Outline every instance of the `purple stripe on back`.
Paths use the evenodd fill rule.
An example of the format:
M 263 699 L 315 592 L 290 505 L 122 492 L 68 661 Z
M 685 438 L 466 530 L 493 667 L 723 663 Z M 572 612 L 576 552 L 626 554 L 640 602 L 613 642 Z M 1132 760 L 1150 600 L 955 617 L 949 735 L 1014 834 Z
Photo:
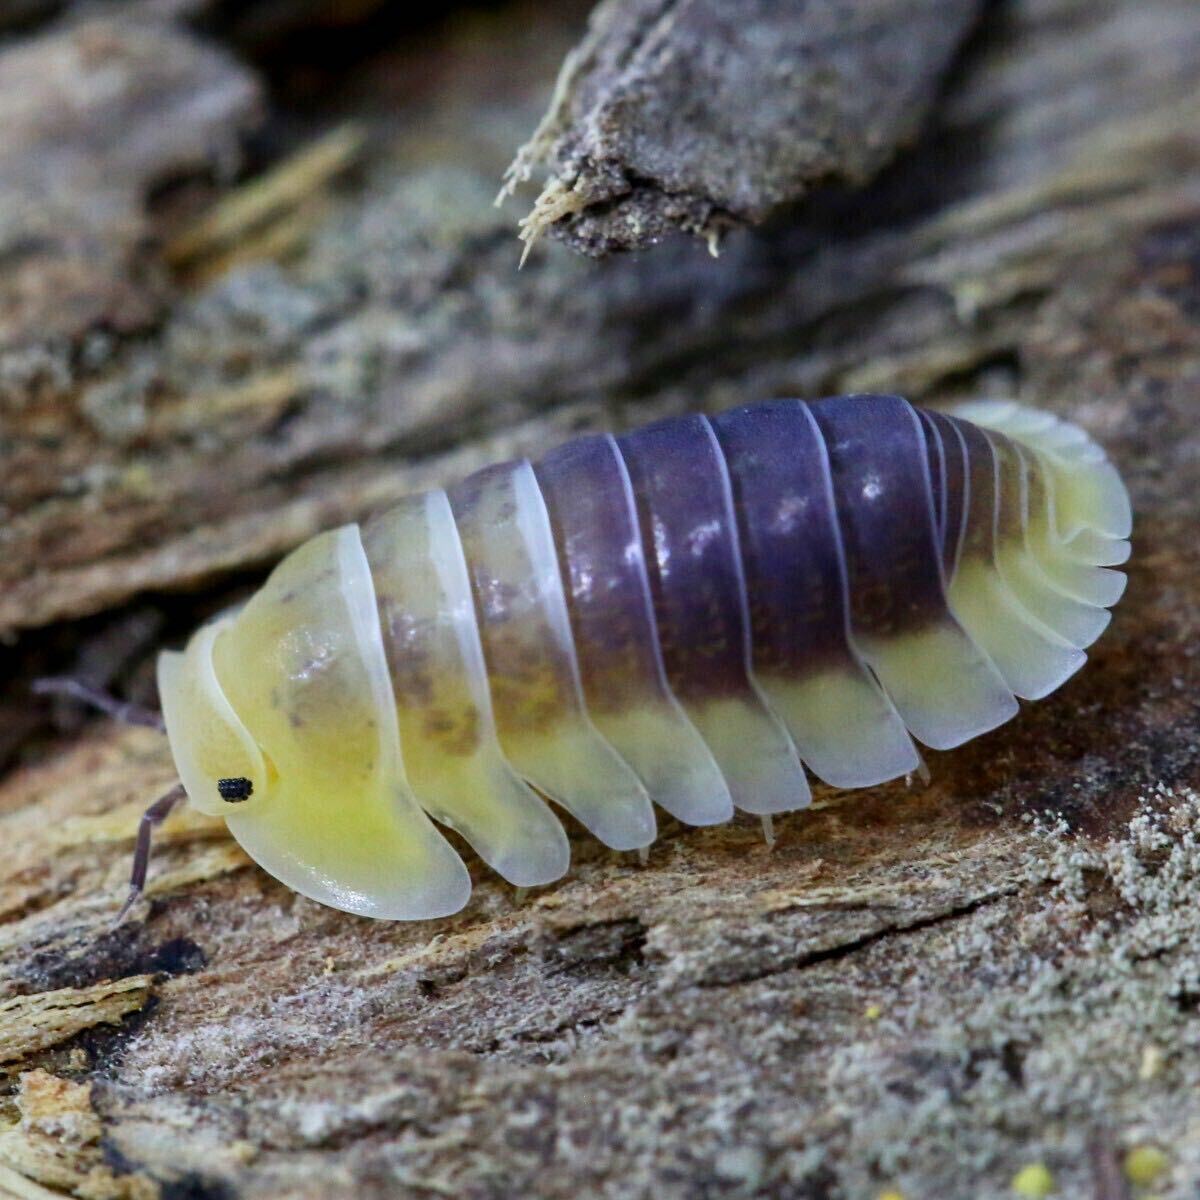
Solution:
M 570 440 L 533 465 L 547 507 L 565 584 L 578 662 L 591 705 L 616 711 L 628 706 L 630 685 L 662 678 L 646 565 L 628 478 L 614 439 L 608 435 L 592 435 Z
M 670 686 L 680 698 L 717 693 L 736 693 L 748 690 L 748 634 L 743 583 L 732 506 L 719 448 L 706 417 L 695 415 L 659 422 L 617 440 L 633 486 L 642 538 L 646 552 L 660 644 Z
M 940 567 L 942 549 L 936 534 L 925 440 L 915 410 L 900 397 L 839 397 L 815 402 L 810 407 L 827 445 L 840 527 L 845 548 L 852 629 L 870 637 L 886 638 L 947 619 L 948 614 Z
M 845 664 L 851 657 L 847 633 L 845 574 L 823 440 L 807 406 L 794 401 L 778 401 L 737 408 L 711 420 L 729 468 L 749 599 L 755 668 L 800 675 L 823 666 Z

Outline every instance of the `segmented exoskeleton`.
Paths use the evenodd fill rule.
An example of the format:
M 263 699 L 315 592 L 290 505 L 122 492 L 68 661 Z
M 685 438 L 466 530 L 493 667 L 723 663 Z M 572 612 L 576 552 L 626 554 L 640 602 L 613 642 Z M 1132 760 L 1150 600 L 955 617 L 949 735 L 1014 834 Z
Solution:
M 1005 403 L 970 404 L 943 415 L 886 395 L 803 402 L 780 401 L 663 421 L 625 436 L 583 435 L 540 459 L 491 466 L 449 489 L 417 494 L 370 522 L 321 534 L 288 556 L 244 608 L 198 630 L 184 653 L 164 653 L 158 676 L 170 741 L 187 795 L 203 811 L 223 816 L 249 855 L 294 889 L 338 908 L 384 918 L 426 918 L 457 911 L 471 890 L 464 864 L 434 822 L 456 829 L 494 870 L 520 887 L 551 882 L 568 870 L 568 842 L 547 796 L 612 848 L 644 848 L 656 837 L 655 804 L 690 825 L 724 822 L 737 809 L 767 816 L 809 803 L 807 772 L 839 788 L 862 788 L 915 772 L 921 763 L 913 739 L 942 750 L 1008 721 L 1021 698 L 1044 697 L 1080 667 L 1122 590 L 1130 527 L 1129 500 L 1116 472 L 1084 432 L 1049 415 Z

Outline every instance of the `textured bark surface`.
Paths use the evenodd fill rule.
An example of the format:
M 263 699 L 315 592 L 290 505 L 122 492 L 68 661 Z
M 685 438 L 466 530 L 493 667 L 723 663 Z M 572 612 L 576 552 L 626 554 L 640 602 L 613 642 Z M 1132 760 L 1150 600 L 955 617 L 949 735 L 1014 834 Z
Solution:
M 915 136 L 949 63 L 982 8 L 982 0 L 878 0 L 842 5 L 772 0 L 605 0 L 592 14 L 588 35 L 568 56 L 544 120 L 508 170 L 514 185 L 543 166 L 549 179 L 524 225 L 523 237 L 532 241 L 548 228 L 577 249 L 593 255 L 654 245 L 672 232 L 684 231 L 707 239 L 715 249 L 723 233 L 737 224 L 761 222 L 777 206 L 834 183 L 862 185 Z
M 418 927 L 356 920 L 304 901 L 253 868 L 216 823 L 185 811 L 165 828 L 146 904 L 114 931 L 138 812 L 174 779 L 157 735 L 98 724 L 41 746 L 0 783 L 0 1191 L 27 1197 L 634 1196 L 1003 1197 L 1022 1168 L 1049 1170 L 1062 1196 L 1192 1197 L 1200 1186 L 1199 796 L 1200 570 L 1194 551 L 1200 478 L 1200 10 L 1190 1 L 1021 0 L 990 14 L 921 142 L 862 193 L 816 199 L 784 221 L 730 237 L 719 261 L 685 241 L 597 263 L 542 245 L 519 275 L 511 215 L 490 208 L 496 178 L 539 110 L 585 15 L 517 8 L 418 34 L 360 64 L 318 115 L 292 113 L 279 160 L 165 186 L 155 165 L 132 212 L 145 231 L 147 324 L 41 335 L 36 324 L 4 326 L 0 622 L 17 640 L 3 655 L 5 738 L 38 713 L 17 689 L 31 670 L 80 662 L 95 675 L 137 679 L 139 665 L 301 536 L 514 448 L 542 448 L 569 429 L 776 395 L 893 388 L 921 400 L 1011 394 L 1082 421 L 1110 450 L 1130 482 L 1137 519 L 1129 592 L 1082 675 L 996 733 L 932 761 L 931 789 L 879 788 L 783 821 L 772 853 L 751 821 L 704 832 L 667 825 L 645 869 L 578 836 L 570 878 L 521 904 L 474 862 L 474 900 L 457 918 Z M 195 51 L 243 89 L 252 69 L 201 43 Z M 1126 1174 L 1131 1149 L 1162 1170 L 1139 1191 Z M 17 38 L 0 48 L 3 59 L 46 44 Z M 193 35 L 164 26 L 154 35 L 191 47 Z

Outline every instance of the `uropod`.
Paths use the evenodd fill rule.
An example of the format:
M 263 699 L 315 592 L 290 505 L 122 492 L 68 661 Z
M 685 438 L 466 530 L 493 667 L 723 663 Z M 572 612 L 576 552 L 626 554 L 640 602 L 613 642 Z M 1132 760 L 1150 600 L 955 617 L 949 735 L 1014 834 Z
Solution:
M 1011 719 L 1021 699 L 1043 698 L 1079 669 L 1123 589 L 1131 520 L 1127 491 L 1101 449 L 1079 427 L 1009 402 L 968 403 L 944 412 L 922 410 L 893 395 L 750 404 L 718 415 L 674 417 L 622 436 L 581 435 L 541 458 L 494 465 L 447 489 L 416 494 L 368 522 L 321 533 L 286 557 L 249 602 L 199 629 L 182 652 L 163 652 L 157 673 L 167 733 L 185 794 L 202 812 L 220 816 L 252 859 L 296 891 L 341 910 L 381 918 L 422 920 L 457 912 L 471 893 L 467 868 L 438 826 L 454 829 L 496 873 L 520 888 L 551 883 L 568 871 L 569 846 L 556 805 L 616 850 L 644 849 L 656 838 L 656 807 L 693 826 L 726 822 L 737 809 L 769 818 L 810 803 L 809 775 L 839 789 L 866 788 L 922 770 L 917 744 L 948 750 Z M 149 828 L 170 807 L 170 796 L 149 812 L 135 862 L 134 896 L 144 877 Z

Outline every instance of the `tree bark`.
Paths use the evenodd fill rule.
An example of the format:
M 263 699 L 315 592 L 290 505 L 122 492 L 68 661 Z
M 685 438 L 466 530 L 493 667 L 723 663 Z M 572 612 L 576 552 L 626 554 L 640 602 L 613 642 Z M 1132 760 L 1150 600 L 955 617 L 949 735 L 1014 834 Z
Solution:
M 176 23 L 142 29 L 162 95 L 225 79 L 178 134 L 143 128 L 137 67 L 119 105 L 126 146 L 99 130 L 75 143 L 72 179 L 124 171 L 103 209 L 56 203 L 94 233 L 7 240 L 0 290 L 54 280 L 52 305 L 6 304 L 0 317 L 1 588 L 6 728 L 25 760 L 0 782 L 0 1054 L 9 1084 L 0 1131 L 0 1193 L 89 1197 L 598 1196 L 1005 1197 L 1020 1170 L 1045 1169 L 1062 1195 L 1186 1197 L 1200 1188 L 1197 851 L 1200 569 L 1193 551 L 1200 489 L 1200 9 L 1190 0 L 1019 0 L 988 12 L 914 147 L 859 191 L 820 192 L 761 227 L 729 234 L 718 260 L 685 238 L 599 263 L 541 244 L 518 274 L 515 212 L 491 208 L 496 179 L 541 110 L 584 12 L 520 6 L 418 33 L 357 64 L 326 109 L 268 114 L 254 139 L 229 138 L 264 118 L 256 70 Z M 302 537 L 496 457 L 544 448 L 571 430 L 768 397 L 888 389 L 923 402 L 1008 394 L 1079 420 L 1107 447 L 1129 482 L 1137 516 L 1128 593 L 1080 676 L 991 735 L 931 760 L 932 787 L 819 795 L 815 810 L 786 818 L 773 851 L 750 820 L 701 831 L 666 824 L 645 868 L 574 833 L 572 874 L 522 903 L 474 861 L 476 892 L 462 915 L 425 925 L 369 923 L 308 903 L 251 866 L 217 823 L 185 810 L 162 829 L 145 904 L 115 931 L 138 813 L 175 780 L 162 739 L 102 723 L 34 744 L 28 674 L 81 662 L 123 680 Z M 18 56 L 78 54 L 78 24 L 13 37 L 0 48 L 0 78 L 54 82 Z M 1141 1192 L 1126 1173 L 1127 1151 L 1162 1168 Z M 30 130 L 62 111 L 28 94 Z

